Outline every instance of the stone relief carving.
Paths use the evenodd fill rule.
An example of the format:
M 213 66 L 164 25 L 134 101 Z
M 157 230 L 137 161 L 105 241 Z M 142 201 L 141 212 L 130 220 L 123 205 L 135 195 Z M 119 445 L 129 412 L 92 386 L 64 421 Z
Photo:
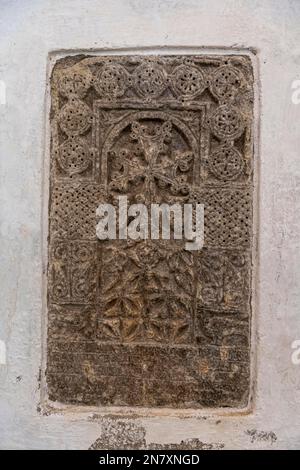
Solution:
M 247 56 L 125 56 L 69 57 L 56 62 L 51 79 L 51 166 L 49 224 L 48 313 L 48 345 L 47 378 L 49 398 L 59 402 L 91 405 L 185 407 L 243 407 L 247 405 L 250 387 L 250 353 L 253 139 L 252 135 L 253 107 L 253 77 L 251 63 Z M 127 195 L 131 204 L 203 202 L 205 209 L 205 232 L 204 249 L 192 252 L 186 251 L 182 242 L 177 240 L 97 240 L 96 235 L 96 209 L 100 202 L 114 202 L 119 195 Z

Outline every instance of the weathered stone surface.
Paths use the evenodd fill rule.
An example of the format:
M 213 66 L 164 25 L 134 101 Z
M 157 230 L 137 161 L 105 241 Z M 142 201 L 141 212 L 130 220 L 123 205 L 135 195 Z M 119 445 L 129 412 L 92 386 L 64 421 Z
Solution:
M 248 56 L 225 56 L 158 56 L 71 57 L 57 62 L 52 75 L 50 217 L 48 288 L 48 349 L 47 380 L 50 399 L 68 403 L 111 405 L 186 407 L 244 407 L 249 397 L 250 362 L 249 358 L 251 309 L 252 185 L 253 148 L 252 135 L 253 76 Z M 205 205 L 205 242 L 203 251 L 187 252 L 179 241 L 100 241 L 96 239 L 96 208 L 101 201 L 112 202 L 121 194 L 127 194 L 130 203 L 183 203 L 196 201 Z

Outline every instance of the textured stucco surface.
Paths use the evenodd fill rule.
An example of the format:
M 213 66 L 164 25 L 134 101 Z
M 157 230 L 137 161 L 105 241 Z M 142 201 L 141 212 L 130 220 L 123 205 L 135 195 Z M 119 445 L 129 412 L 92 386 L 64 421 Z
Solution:
M 299 196 L 300 189 L 299 134 L 300 106 L 292 103 L 292 82 L 300 78 L 300 2 L 296 0 L 242 1 L 175 0 L 157 1 L 137 0 L 71 1 L 43 0 L 1 1 L 0 31 L 1 35 L 0 62 L 0 79 L 6 83 L 6 105 L 0 105 L 1 205 L 1 253 L 0 276 L 1 292 L 0 339 L 6 343 L 7 363 L 0 366 L 0 448 L 73 448 L 106 447 L 110 434 L 112 447 L 168 446 L 183 442 L 203 448 L 298 448 L 300 444 L 300 366 L 293 365 L 291 343 L 300 337 L 299 307 L 300 303 Z M 195 413 L 137 410 L 125 412 L 121 410 L 100 410 L 81 408 L 68 408 L 54 412 L 41 405 L 40 372 L 44 339 L 42 335 L 44 317 L 45 230 L 43 205 L 47 200 L 46 120 L 48 102 L 46 98 L 47 64 L 60 52 L 61 56 L 90 49 L 97 51 L 119 48 L 129 51 L 175 53 L 199 51 L 199 47 L 235 47 L 239 50 L 253 48 L 256 52 L 260 82 L 260 116 L 258 173 L 260 186 L 258 220 L 259 224 L 258 254 L 256 275 L 257 297 L 255 312 L 257 365 L 255 375 L 256 388 L 253 410 L 247 414 L 199 412 Z

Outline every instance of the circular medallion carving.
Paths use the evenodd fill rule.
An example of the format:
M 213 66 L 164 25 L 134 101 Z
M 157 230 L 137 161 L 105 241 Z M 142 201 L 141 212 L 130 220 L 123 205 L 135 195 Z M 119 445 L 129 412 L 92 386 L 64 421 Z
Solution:
M 117 64 L 109 64 L 104 66 L 99 70 L 95 84 L 95 87 L 100 96 L 111 97 L 115 98 L 120 97 L 125 93 L 127 86 L 127 73 L 125 69 L 121 65 Z
M 92 74 L 86 69 L 83 70 L 81 69 L 70 68 L 62 71 L 58 83 L 59 91 L 62 96 L 67 97 L 71 95 L 75 95 L 80 98 L 83 98 L 86 94 L 88 90 L 91 85 L 92 79 Z
M 239 151 L 235 148 L 227 145 L 223 145 L 215 150 L 209 157 L 209 168 L 212 174 L 217 178 L 223 180 L 234 180 L 239 176 L 243 169 L 244 165 L 242 157 Z
M 64 105 L 60 111 L 58 120 L 61 128 L 67 135 L 77 135 L 82 134 L 90 128 L 92 121 L 92 113 L 90 109 L 86 104 L 79 100 L 75 100 L 77 101 L 66 103 L 68 104 Z
M 232 106 L 222 105 L 216 109 L 212 116 L 210 120 L 210 126 L 213 133 L 220 139 L 233 140 L 239 137 L 242 133 L 244 129 L 243 121 L 241 116 L 237 109 Z
M 69 175 L 81 173 L 89 167 L 91 163 L 91 155 L 88 146 L 82 139 L 76 138 L 70 138 L 65 141 L 59 148 L 57 152 L 57 160 L 61 168 Z
M 165 73 L 163 67 L 157 64 L 149 62 L 140 65 L 135 69 L 134 76 L 134 83 L 137 91 L 141 96 L 149 98 L 153 98 L 158 96 L 162 94 L 165 89 L 167 84 L 166 79 Z
M 172 87 L 177 96 L 188 98 L 192 98 L 202 93 L 205 88 L 205 84 L 203 75 L 201 71 L 197 68 L 193 66 L 185 65 L 179 65 L 174 71 L 171 78 Z
M 233 98 L 236 95 L 240 88 L 242 83 L 242 73 L 237 69 L 229 65 L 219 67 L 214 73 L 212 77 L 210 89 L 213 94 L 217 99 L 222 100 Z

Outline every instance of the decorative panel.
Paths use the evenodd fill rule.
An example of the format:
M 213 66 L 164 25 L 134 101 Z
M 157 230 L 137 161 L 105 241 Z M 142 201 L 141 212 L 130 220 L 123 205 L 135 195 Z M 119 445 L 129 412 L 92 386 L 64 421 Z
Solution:
M 249 400 L 250 382 L 253 150 L 253 74 L 250 60 L 247 56 L 232 55 L 167 56 L 77 56 L 64 58 L 56 63 L 51 78 L 51 145 L 48 290 L 48 340 L 47 381 L 49 398 L 57 402 L 92 405 L 194 408 L 205 407 L 245 407 Z M 126 195 L 130 204 L 179 203 L 197 202 L 204 204 L 204 248 L 188 252 L 181 240 L 99 240 L 96 236 L 96 209 L 101 202 L 115 203 L 120 195 Z

